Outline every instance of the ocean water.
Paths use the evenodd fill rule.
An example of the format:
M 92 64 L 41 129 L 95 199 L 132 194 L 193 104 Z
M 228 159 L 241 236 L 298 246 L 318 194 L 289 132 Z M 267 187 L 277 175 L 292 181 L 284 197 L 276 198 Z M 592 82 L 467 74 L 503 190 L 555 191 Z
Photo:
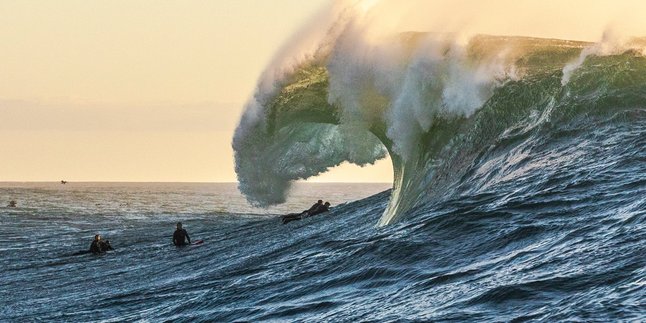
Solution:
M 390 321 L 413 320 L 450 321 L 644 321 L 646 266 L 645 252 L 646 226 L 644 150 L 633 158 L 596 170 L 585 167 L 564 168 L 535 185 L 500 184 L 486 191 L 466 193 L 419 207 L 397 223 L 380 228 L 375 225 L 388 204 L 390 190 L 365 198 L 360 198 L 384 189 L 385 184 L 297 184 L 292 198 L 281 212 L 304 209 L 311 204 L 312 197 L 322 195 L 337 201 L 330 213 L 282 225 L 278 215 L 270 212 L 254 213 L 252 206 L 241 207 L 245 212 L 228 212 L 245 204 L 233 184 L 11 184 L 1 184 L 0 199 L 17 199 L 19 208 L 0 207 L 0 268 L 0 321 L 94 321 L 111 322 L 134 321 Z M 177 248 L 171 244 L 171 235 L 177 220 L 182 221 L 193 239 L 204 239 L 203 245 Z M 104 235 L 116 250 L 105 255 L 75 254 L 87 248 L 95 232 Z M 357 198 L 354 202 L 336 204 Z
M 0 266 L 2 273 L 0 284 L 0 321 L 104 321 L 201 319 L 214 321 L 245 319 L 233 313 L 225 315 L 215 313 L 235 304 L 223 302 L 206 309 L 193 304 L 227 291 L 223 279 L 230 270 L 265 253 L 262 246 L 279 237 L 268 240 L 264 226 L 274 227 L 285 233 L 294 229 L 280 224 L 280 215 L 309 208 L 319 198 L 328 200 L 338 209 L 350 202 L 385 190 L 390 184 L 335 184 L 301 183 L 296 185 L 289 200 L 281 206 L 265 209 L 251 207 L 233 184 L 135 183 L 72 183 L 64 185 L 57 183 L 0 183 L 0 218 L 3 224 L 0 230 Z M 196 247 L 176 248 L 171 241 L 176 221 L 182 221 L 193 240 L 203 239 L 205 243 Z M 88 249 L 95 233 L 110 241 L 115 250 L 105 255 L 77 254 Z M 18 207 L 5 207 L 11 199 L 17 201 Z M 246 279 L 244 275 L 232 274 L 229 279 Z
M 344 161 L 363 166 L 390 155 L 394 174 L 392 190 L 337 208 L 327 216 L 282 226 L 256 224 L 262 238 L 251 238 L 263 252 L 236 264 L 228 274 L 213 274 L 228 287 L 204 306 L 217 320 L 374 321 L 646 321 L 646 39 L 635 39 L 625 42 L 608 38 L 597 44 L 565 40 L 477 35 L 466 41 L 432 33 L 410 33 L 375 36 L 369 23 L 351 15 L 335 21 L 313 54 L 289 53 L 269 65 L 236 130 L 233 143 L 241 191 L 253 205 L 277 205 L 283 202 L 293 181 L 314 176 Z

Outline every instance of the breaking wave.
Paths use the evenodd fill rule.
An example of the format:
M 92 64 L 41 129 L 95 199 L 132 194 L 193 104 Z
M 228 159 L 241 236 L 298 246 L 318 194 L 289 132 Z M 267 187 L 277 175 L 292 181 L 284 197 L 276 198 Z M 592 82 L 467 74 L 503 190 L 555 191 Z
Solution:
M 359 22 L 356 14 L 341 11 L 308 55 L 301 53 L 286 64 L 275 62 L 261 79 L 256 93 L 246 107 L 233 141 L 240 190 L 254 206 L 265 206 L 284 202 L 293 181 L 318 175 L 343 162 L 365 166 L 389 155 L 393 163 L 394 182 L 390 200 L 378 224 L 389 224 L 408 211 L 425 203 L 455 195 L 465 190 L 478 190 L 494 181 L 515 177 L 504 172 L 518 159 L 523 160 L 523 149 L 559 139 L 561 133 L 575 130 L 583 134 L 594 131 L 597 123 L 624 120 L 636 110 L 642 111 L 646 96 L 646 75 L 645 40 L 636 38 L 620 40 L 607 33 L 599 43 L 524 37 L 476 35 L 466 38 L 459 34 L 409 32 L 377 37 Z

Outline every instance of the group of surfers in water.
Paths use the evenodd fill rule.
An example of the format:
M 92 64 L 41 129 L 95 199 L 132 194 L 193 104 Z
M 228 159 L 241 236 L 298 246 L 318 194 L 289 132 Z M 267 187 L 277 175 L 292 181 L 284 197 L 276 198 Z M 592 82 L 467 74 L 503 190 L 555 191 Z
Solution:
M 329 211 L 330 207 L 330 203 L 328 202 L 323 203 L 322 199 L 318 201 L 308 209 L 298 213 L 293 213 L 282 216 L 281 220 L 283 224 L 320 214 Z M 175 246 L 179 247 L 189 245 L 191 244 L 191 240 L 189 234 L 183 227 L 182 223 L 178 222 L 176 225 L 176 229 L 173 235 L 172 241 Z M 95 254 L 102 254 L 108 251 L 114 250 L 109 241 L 102 239 L 101 235 L 97 234 L 91 244 L 89 252 Z
M 181 222 L 177 222 L 176 229 L 173 234 L 173 238 L 172 240 L 174 245 L 179 247 L 184 246 L 192 244 L 188 233 L 183 227 Z M 109 240 L 102 239 L 101 235 L 97 234 L 92 242 L 90 246 L 89 252 L 95 254 L 102 254 L 108 251 L 114 250 L 110 244 Z

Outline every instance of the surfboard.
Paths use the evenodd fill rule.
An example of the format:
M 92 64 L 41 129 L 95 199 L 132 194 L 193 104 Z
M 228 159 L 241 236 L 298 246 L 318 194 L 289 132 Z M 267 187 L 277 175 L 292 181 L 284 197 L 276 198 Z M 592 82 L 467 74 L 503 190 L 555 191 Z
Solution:
M 191 245 L 199 245 L 204 243 L 204 240 L 197 240 L 193 242 L 192 241 Z

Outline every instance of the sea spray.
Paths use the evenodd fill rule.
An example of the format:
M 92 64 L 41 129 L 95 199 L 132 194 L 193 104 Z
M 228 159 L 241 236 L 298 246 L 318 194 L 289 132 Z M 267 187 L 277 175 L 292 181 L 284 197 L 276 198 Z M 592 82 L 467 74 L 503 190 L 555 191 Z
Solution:
M 330 26 L 315 54 L 283 71 L 284 75 L 274 78 L 273 87 L 260 87 L 236 131 L 233 143 L 240 189 L 252 204 L 261 206 L 284 202 L 292 181 L 317 175 L 345 161 L 361 165 L 369 164 L 389 154 L 393 163 L 394 183 L 390 202 L 378 225 L 388 224 L 431 197 L 450 196 L 456 183 L 492 144 L 524 129 L 530 133 L 541 126 L 572 115 L 573 102 L 584 89 L 565 81 L 577 67 L 566 68 L 570 62 L 587 61 L 586 49 L 594 47 L 591 43 L 536 38 L 476 35 L 467 37 L 460 33 L 412 33 L 380 34 L 368 6 L 366 11 L 352 15 L 344 10 L 341 18 Z M 611 81 L 601 78 L 598 82 Z
M 600 41 L 584 48 L 577 59 L 564 66 L 563 70 L 562 85 L 566 85 L 570 80 L 573 74 L 585 61 L 590 55 L 599 56 L 619 55 L 625 52 L 630 51 L 637 53 L 640 55 L 646 55 L 646 43 L 641 39 L 618 34 L 618 32 L 612 29 L 607 29 L 604 33 Z

